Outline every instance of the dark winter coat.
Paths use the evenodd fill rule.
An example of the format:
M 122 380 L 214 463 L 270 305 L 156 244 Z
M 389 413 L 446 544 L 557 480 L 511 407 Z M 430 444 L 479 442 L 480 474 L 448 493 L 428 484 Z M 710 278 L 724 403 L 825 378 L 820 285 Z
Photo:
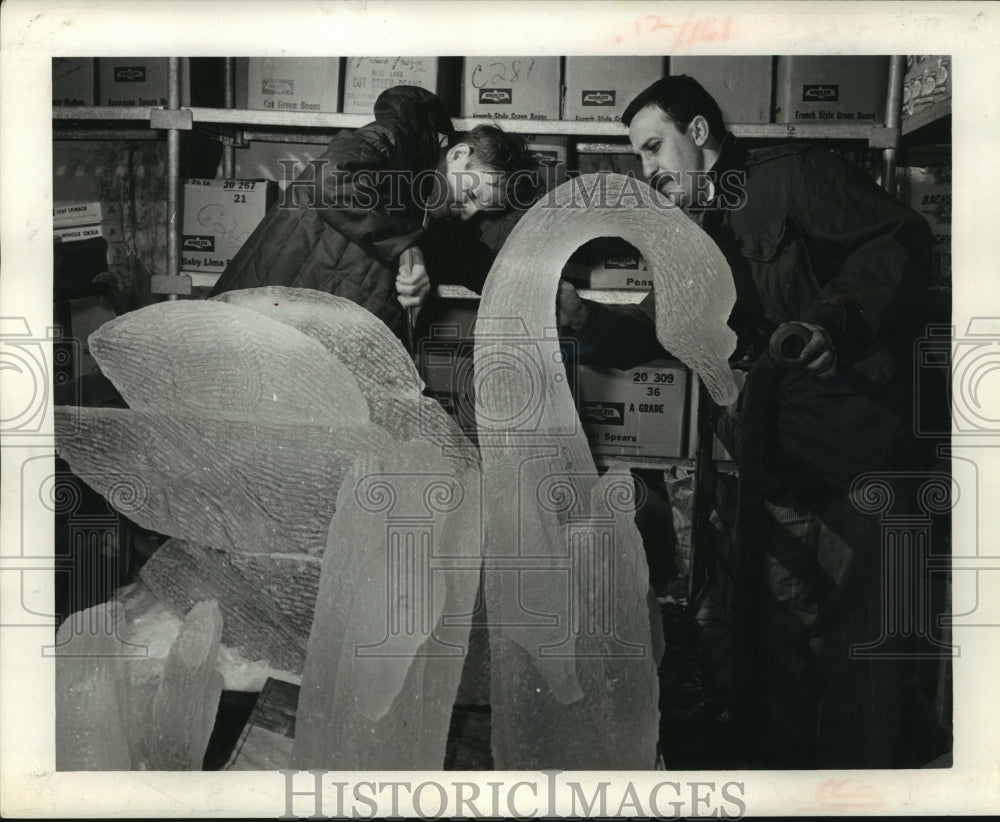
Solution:
M 740 338 L 740 352 L 764 352 L 769 334 L 782 322 L 799 320 L 821 325 L 832 334 L 839 361 L 832 378 L 820 378 L 802 369 L 783 371 L 771 388 L 766 443 L 769 479 L 776 485 L 814 495 L 843 492 L 860 472 L 904 466 L 912 455 L 912 346 L 921 329 L 932 234 L 922 217 L 890 196 L 857 168 L 828 151 L 808 146 L 788 146 L 746 151 L 729 134 L 713 169 L 718 179 L 728 173 L 726 183 L 716 185 L 716 200 L 694 216 L 719 246 L 731 266 L 738 297 L 729 322 Z M 592 359 L 622 369 L 664 354 L 655 339 L 653 295 L 639 306 L 621 307 L 590 303 L 588 325 L 580 335 Z
M 322 156 L 311 163 L 286 189 L 234 257 L 211 293 L 269 285 L 309 288 L 348 298 L 374 313 L 399 335 L 403 314 L 394 285 L 401 252 L 426 240 L 420 196 L 411 183 L 419 174 L 436 168 L 443 148 L 454 133 L 444 105 L 436 96 L 418 87 L 404 86 L 385 90 L 375 102 L 375 121 L 359 129 L 339 131 Z M 455 260 L 472 253 L 479 267 L 488 266 L 492 257 L 471 251 L 453 238 L 457 232 L 465 241 L 471 236 L 456 226 L 449 236 Z M 443 256 L 440 250 L 424 249 L 432 279 Z M 430 235 L 443 233 L 439 226 Z M 425 173 L 424 186 L 431 182 Z

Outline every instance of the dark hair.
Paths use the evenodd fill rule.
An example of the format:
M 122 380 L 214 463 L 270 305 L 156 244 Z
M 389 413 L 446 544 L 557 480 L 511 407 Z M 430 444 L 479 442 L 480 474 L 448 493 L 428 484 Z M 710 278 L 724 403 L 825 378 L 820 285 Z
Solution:
M 654 105 L 661 109 L 678 130 L 683 133 L 696 115 L 701 115 L 706 119 L 713 137 L 721 141 L 727 131 L 719 106 L 713 97 L 692 77 L 685 75 L 675 75 L 661 78 L 642 91 L 629 103 L 622 116 L 622 121 L 627 127 L 639 111 L 647 106 Z
M 469 131 L 454 135 L 449 147 L 462 143 L 470 147 L 471 153 L 470 162 L 477 167 L 488 167 L 501 172 L 505 183 L 504 202 L 526 205 L 533 201 L 539 194 L 538 164 L 535 158 L 527 149 L 523 139 L 490 124 L 481 124 Z

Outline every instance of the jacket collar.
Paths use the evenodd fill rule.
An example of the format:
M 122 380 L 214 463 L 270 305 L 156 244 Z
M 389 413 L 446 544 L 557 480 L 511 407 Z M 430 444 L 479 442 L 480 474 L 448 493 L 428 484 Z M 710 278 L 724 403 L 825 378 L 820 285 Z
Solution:
M 731 132 L 727 132 L 721 143 L 718 157 L 709 171 L 713 183 L 712 196 L 705 204 L 698 206 L 691 206 L 684 210 L 693 219 L 704 227 L 706 217 L 710 223 L 717 221 L 707 215 L 717 214 L 726 210 L 726 206 L 721 197 L 722 191 L 718 181 L 726 172 L 745 169 L 747 156 L 745 148 Z
M 718 158 L 712 169 L 717 175 L 735 169 L 744 169 L 746 165 L 746 149 L 731 132 L 727 132 L 722 141 Z

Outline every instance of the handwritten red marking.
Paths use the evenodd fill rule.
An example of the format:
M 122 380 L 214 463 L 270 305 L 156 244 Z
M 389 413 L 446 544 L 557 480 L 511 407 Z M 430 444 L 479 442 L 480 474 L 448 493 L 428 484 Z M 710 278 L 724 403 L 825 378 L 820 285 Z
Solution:
M 614 41 L 619 44 L 627 39 L 640 38 L 654 33 L 671 31 L 675 34 L 669 47 L 670 51 L 699 43 L 726 42 L 731 38 L 733 29 L 733 19 L 730 14 L 722 18 L 712 17 L 696 17 L 690 12 L 681 22 L 675 22 L 660 15 L 646 15 L 631 22 L 624 33 L 615 36 Z

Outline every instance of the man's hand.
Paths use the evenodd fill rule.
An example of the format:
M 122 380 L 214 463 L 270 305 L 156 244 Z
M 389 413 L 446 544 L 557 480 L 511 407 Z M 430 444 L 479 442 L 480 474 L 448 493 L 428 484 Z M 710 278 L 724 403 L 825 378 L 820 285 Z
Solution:
M 557 321 L 559 326 L 570 328 L 577 331 L 582 330 L 586 323 L 588 316 L 588 309 L 586 304 L 578 295 L 575 287 L 565 280 L 560 280 L 557 298 Z
M 836 354 L 832 339 L 827 331 L 821 326 L 804 322 L 791 322 L 780 325 L 772 335 L 770 346 L 771 356 L 780 364 L 786 367 L 801 367 L 820 376 L 830 375 L 836 364 Z
M 422 252 L 419 247 L 413 247 L 401 253 L 398 274 L 395 282 L 399 303 L 406 309 L 418 309 L 426 299 L 431 287 Z

